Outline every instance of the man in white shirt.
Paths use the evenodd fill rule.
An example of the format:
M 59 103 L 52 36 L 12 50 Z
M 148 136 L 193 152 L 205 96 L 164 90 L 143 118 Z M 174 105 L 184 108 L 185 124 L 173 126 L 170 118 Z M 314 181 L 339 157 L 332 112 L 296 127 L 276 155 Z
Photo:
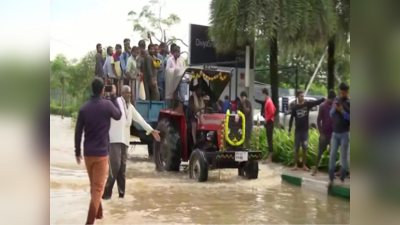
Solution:
M 119 197 L 123 199 L 125 192 L 125 178 L 127 154 L 127 150 L 129 146 L 130 138 L 130 127 L 133 121 L 138 123 L 147 131 L 147 135 L 152 134 L 156 141 L 160 141 L 159 131 L 155 130 L 148 124 L 146 122 L 130 102 L 131 98 L 131 88 L 126 85 L 122 87 L 122 96 L 117 99 L 122 115 L 120 120 L 118 121 L 111 119 L 111 125 L 109 133 L 110 143 L 109 156 L 110 170 L 103 197 L 104 200 L 111 199 L 112 191 L 115 181 L 117 181 Z
M 184 59 L 180 57 L 180 48 L 181 47 L 177 46 L 172 50 L 172 53 L 173 57 L 169 57 L 168 61 L 167 62 L 166 70 L 173 68 L 173 69 L 178 68 L 186 67 Z M 185 100 L 185 94 L 187 91 L 187 83 L 189 80 L 189 76 L 186 74 L 185 74 L 180 84 L 179 92 L 179 96 L 182 102 L 183 101 Z

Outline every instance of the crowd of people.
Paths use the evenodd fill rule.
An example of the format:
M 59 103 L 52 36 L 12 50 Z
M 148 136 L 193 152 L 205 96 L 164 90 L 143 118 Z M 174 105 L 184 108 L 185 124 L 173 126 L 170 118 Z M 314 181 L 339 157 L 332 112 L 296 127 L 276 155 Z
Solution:
M 155 44 L 151 43 L 146 46 L 146 42 L 143 40 L 138 41 L 138 46 L 131 47 L 131 40 L 127 38 L 123 40 L 124 46 L 123 50 L 121 44 L 116 44 L 115 49 L 111 46 L 107 47 L 107 57 L 103 58 L 103 48 L 101 44 L 96 45 L 97 54 L 96 57 L 95 76 L 102 78 L 105 82 L 109 80 L 111 84 L 116 84 L 118 93 L 120 93 L 123 85 L 127 85 L 131 87 L 132 92 L 131 101 L 134 103 L 137 99 L 158 101 L 164 99 L 165 93 L 165 71 L 172 68 L 185 67 L 185 60 L 180 55 L 180 46 L 172 43 L 169 50 L 166 43 Z M 187 86 L 186 82 L 181 82 L 179 92 L 180 99 L 184 99 L 184 95 L 186 91 Z M 139 93 L 140 86 L 140 82 L 143 82 L 143 93 Z M 186 81 L 188 78 L 184 76 L 183 80 Z
M 308 147 L 309 135 L 309 112 L 315 106 L 320 105 L 317 120 L 317 124 L 320 135 L 315 169 L 312 173 L 313 176 L 317 174 L 322 155 L 329 147 L 330 160 L 329 165 L 329 182 L 328 187 L 332 186 L 335 177 L 338 176 L 343 183 L 346 178 L 349 170 L 350 126 L 350 106 L 349 91 L 350 87 L 344 83 L 340 83 L 339 88 L 340 93 L 338 98 L 334 90 L 330 90 L 327 99 L 323 98 L 316 101 L 305 101 L 304 92 L 300 90 L 297 94 L 297 102 L 291 107 L 291 115 L 289 125 L 289 136 L 292 130 L 293 122 L 295 120 L 294 149 L 295 154 L 293 171 L 298 170 L 298 154 L 301 147 L 303 151 L 302 161 L 303 163 L 302 169 L 305 171 L 311 171 L 306 165 L 306 159 Z M 267 162 L 271 162 L 273 153 L 273 140 L 274 118 L 276 109 L 270 97 L 267 89 L 263 89 L 264 100 L 254 100 L 258 103 L 262 105 L 261 115 L 265 117 L 265 125 L 269 152 Z M 340 170 L 335 173 L 336 165 L 336 159 L 340 147 Z

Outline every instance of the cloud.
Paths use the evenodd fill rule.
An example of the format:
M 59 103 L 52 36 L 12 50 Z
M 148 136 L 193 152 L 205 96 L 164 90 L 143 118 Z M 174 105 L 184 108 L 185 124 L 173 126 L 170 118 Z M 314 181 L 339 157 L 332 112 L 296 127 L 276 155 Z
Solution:
M 134 45 L 141 37 L 138 33 L 133 31 L 132 23 L 128 21 L 128 13 L 131 9 L 139 13 L 147 1 L 124 1 L 109 1 L 101 2 L 88 9 L 77 12 L 70 12 L 69 15 L 61 13 L 58 15 L 54 15 L 50 24 L 50 59 L 61 53 L 65 55 L 69 58 L 80 58 L 86 54 L 89 50 L 94 50 L 97 43 L 102 43 L 103 46 L 114 46 L 118 43 L 122 44 L 124 38 L 131 38 Z M 163 18 L 172 13 L 177 14 L 181 19 L 181 23 L 173 27 L 168 31 L 169 35 L 184 39 L 187 44 L 188 42 L 189 23 L 193 23 L 207 25 L 208 23 L 209 12 L 208 8 L 209 4 L 209 0 L 200 3 L 194 0 L 170 0 L 163 9 Z M 201 12 L 195 14 L 192 12 L 195 6 L 197 12 Z M 186 47 L 182 45 L 182 50 L 187 51 Z

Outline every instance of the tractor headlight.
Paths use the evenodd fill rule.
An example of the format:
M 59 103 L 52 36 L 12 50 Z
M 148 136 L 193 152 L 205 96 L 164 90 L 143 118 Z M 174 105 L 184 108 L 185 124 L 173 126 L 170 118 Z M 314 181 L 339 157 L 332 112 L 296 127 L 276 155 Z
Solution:
M 208 132 L 207 135 L 207 140 L 210 141 L 211 141 L 213 136 L 215 133 L 214 131 L 210 131 L 212 132 Z
M 228 135 L 232 132 L 230 131 L 232 130 L 228 129 Z

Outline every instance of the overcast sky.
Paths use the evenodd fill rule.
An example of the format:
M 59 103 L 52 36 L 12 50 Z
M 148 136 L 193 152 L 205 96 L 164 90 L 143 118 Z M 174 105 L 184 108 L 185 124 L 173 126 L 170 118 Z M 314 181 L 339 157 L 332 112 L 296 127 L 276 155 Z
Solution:
M 89 50 L 94 50 L 97 43 L 101 43 L 104 46 L 114 46 L 118 43 L 122 44 L 124 38 L 131 38 L 131 45 L 136 45 L 140 39 L 140 35 L 136 32 L 133 32 L 133 27 L 132 22 L 128 21 L 128 12 L 132 10 L 139 13 L 148 0 L 50 0 L 50 60 L 54 59 L 56 55 L 61 53 L 70 58 L 80 58 L 86 54 Z M 166 0 L 166 4 L 163 10 L 163 17 L 167 17 L 171 13 L 177 14 L 181 19 L 181 23 L 172 27 L 169 33 L 178 38 L 182 38 L 188 45 L 189 31 L 189 24 L 208 25 L 209 17 L 209 8 L 210 0 Z M 185 46 L 181 45 L 184 52 L 188 49 Z

